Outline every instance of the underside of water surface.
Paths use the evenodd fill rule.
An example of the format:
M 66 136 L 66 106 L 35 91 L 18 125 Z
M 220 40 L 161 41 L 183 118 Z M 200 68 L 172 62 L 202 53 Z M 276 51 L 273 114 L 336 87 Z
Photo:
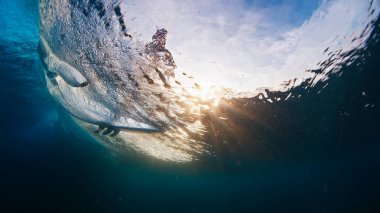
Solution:
M 292 57 L 297 56 L 300 50 L 309 55 L 301 64 L 294 62 L 290 68 L 286 61 L 278 70 L 285 74 L 278 74 L 283 78 L 278 78 L 276 73 L 263 68 L 257 78 L 261 78 L 262 73 L 268 72 L 266 78 L 276 79 L 261 88 L 252 81 L 251 91 L 242 91 L 239 87 L 230 88 L 228 83 L 215 85 L 202 79 L 198 80 L 192 76 L 192 70 L 182 71 L 189 68 L 182 64 L 176 65 L 176 59 L 167 47 L 168 30 L 162 28 L 157 30 L 150 41 L 144 41 L 143 33 L 149 30 L 142 30 L 141 34 L 132 27 L 137 25 L 129 13 L 137 5 L 116 1 L 90 1 L 79 2 L 41 1 L 40 6 L 40 55 L 49 90 L 59 103 L 99 140 L 116 145 L 122 148 L 128 147 L 144 154 L 167 161 L 185 162 L 199 159 L 205 156 L 227 156 L 231 154 L 243 159 L 247 157 L 260 161 L 261 155 L 278 160 L 277 151 L 291 159 L 299 154 L 285 154 L 293 151 L 291 147 L 300 144 L 311 144 L 307 138 L 298 137 L 295 130 L 305 125 L 297 119 L 299 111 L 288 119 L 281 118 L 289 115 L 292 111 L 286 108 L 297 100 L 304 110 L 314 109 L 302 105 L 311 98 L 321 98 L 329 85 L 334 83 L 334 78 L 341 77 L 350 66 L 354 66 L 364 57 L 362 52 L 369 46 L 368 42 L 376 39 L 374 31 L 379 12 L 378 1 L 365 1 L 355 6 L 360 8 L 347 14 L 354 14 L 346 30 L 329 34 L 314 47 L 298 47 L 310 38 L 305 31 L 318 21 L 323 23 L 332 15 L 322 13 L 341 6 L 341 2 L 323 2 L 310 19 L 297 28 L 287 31 L 277 45 L 277 51 L 281 52 L 281 46 L 288 45 L 287 50 Z M 318 112 L 326 119 L 318 122 L 318 127 L 309 126 L 308 130 L 319 137 L 329 137 L 329 131 L 336 132 L 331 125 L 338 119 L 330 113 L 338 111 L 335 105 L 326 107 L 332 112 Z M 258 71 L 254 67 L 249 69 L 237 63 L 230 73 L 245 73 L 251 75 Z M 272 143 L 289 145 L 283 151 L 273 150 L 267 146 Z M 268 141 L 266 134 L 276 135 L 278 131 L 284 131 L 279 142 L 273 138 Z M 190 56 L 178 56 L 180 61 L 185 57 L 192 57 L 193 52 L 184 52 Z M 212 69 L 205 65 L 204 70 L 212 75 Z M 284 127 L 278 126 L 283 120 L 287 122 Z M 339 105 L 340 98 L 335 98 L 335 104 Z M 232 37 L 225 41 L 227 48 Z M 299 125 L 294 127 L 293 120 Z M 264 112 L 255 112 L 262 108 Z M 243 153 L 234 150 L 246 150 Z M 149 13 L 144 18 L 149 20 Z M 251 61 L 258 60 L 252 56 Z M 273 115 L 275 120 L 269 121 Z M 183 38 L 186 44 L 188 38 Z M 288 36 L 293 33 L 297 36 Z

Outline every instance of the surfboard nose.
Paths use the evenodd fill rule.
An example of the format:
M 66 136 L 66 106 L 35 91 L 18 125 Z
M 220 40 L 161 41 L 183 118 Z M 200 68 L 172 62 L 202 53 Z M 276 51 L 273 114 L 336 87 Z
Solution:
M 50 72 L 54 73 L 62 77 L 70 86 L 77 87 L 84 87 L 88 85 L 88 82 L 86 78 L 75 68 L 66 62 L 62 60 L 57 56 L 56 56 L 47 43 L 44 37 L 40 35 L 40 39 L 39 50 L 41 60 L 45 68 L 46 69 Z

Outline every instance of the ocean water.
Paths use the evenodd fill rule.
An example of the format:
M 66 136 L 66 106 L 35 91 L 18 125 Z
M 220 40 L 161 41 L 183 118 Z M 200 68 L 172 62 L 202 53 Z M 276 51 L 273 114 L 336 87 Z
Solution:
M 379 212 L 380 171 L 379 142 L 380 130 L 380 74 L 378 68 L 380 59 L 379 20 L 372 22 L 373 28 L 363 46 L 335 59 L 331 58 L 332 63 L 344 57 L 349 57 L 332 71 L 328 70 L 329 60 L 318 70 L 309 71 L 329 76 L 323 81 L 305 80 L 285 91 L 265 91 L 265 98 L 261 96 L 228 99 L 221 105 L 217 115 L 209 114 L 203 120 L 204 125 L 211 130 L 205 136 L 207 143 L 212 145 L 211 154 L 198 156 L 198 160 L 182 163 L 161 160 L 129 148 L 124 149 L 100 140 L 75 121 L 51 96 L 46 88 L 44 74 L 41 70 L 37 49 L 39 39 L 38 30 L 38 0 L 6 0 L 0 2 L 0 107 L 0 212 L 7 212 Z M 219 117 L 228 118 L 228 122 L 217 122 Z M 270 101 L 279 98 L 286 101 Z

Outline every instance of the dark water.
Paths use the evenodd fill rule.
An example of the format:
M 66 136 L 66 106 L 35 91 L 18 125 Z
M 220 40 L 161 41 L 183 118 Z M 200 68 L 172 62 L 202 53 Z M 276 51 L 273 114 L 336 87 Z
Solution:
M 0 119 L 0 212 L 7 212 L 376 212 L 380 211 L 380 171 L 379 143 L 380 129 L 380 74 L 378 68 L 380 59 L 379 22 L 367 43 L 366 48 L 355 53 L 357 58 L 351 65 L 345 64 L 338 73 L 329 74 L 329 80 L 310 87 L 307 81 L 285 93 L 269 93 L 270 97 L 287 97 L 290 91 L 296 97 L 284 102 L 269 103 L 258 99 L 235 99 L 222 106 L 218 115 L 230 118 L 230 123 L 212 122 L 215 117 L 207 116 L 205 122 L 220 132 L 210 132 L 208 140 L 215 145 L 215 157 L 206 157 L 200 161 L 187 164 L 164 163 L 130 151 L 120 153 L 97 142 L 78 126 L 70 118 L 52 99 L 46 90 L 43 75 L 37 68 L 38 58 L 36 52 L 38 37 L 38 6 L 35 1 L 15 1 L 11 3 L 0 3 L 2 12 L 5 6 L 14 12 L 12 17 L 1 17 L 0 27 L 5 29 L 0 40 Z M 14 25 L 4 24 L 6 18 L 14 18 Z M 234 124 L 239 124 L 240 129 L 234 129 Z M 229 143 L 219 142 L 227 138 Z

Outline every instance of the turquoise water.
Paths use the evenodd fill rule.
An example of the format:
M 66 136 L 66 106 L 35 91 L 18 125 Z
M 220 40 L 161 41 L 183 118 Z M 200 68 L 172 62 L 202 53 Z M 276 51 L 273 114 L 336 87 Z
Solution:
M 380 174 L 379 139 L 380 121 L 379 109 L 380 103 L 378 62 L 380 57 L 378 38 L 379 22 L 374 23 L 375 28 L 364 48 L 355 51 L 353 63 L 344 63 L 338 73 L 329 73 L 329 79 L 310 88 L 310 81 L 306 81 L 286 92 L 268 92 L 269 97 L 287 97 L 291 92 L 296 98 L 287 101 L 271 103 L 257 98 L 233 99 L 221 114 L 229 118 L 232 124 L 239 124 L 239 129 L 224 128 L 223 123 L 214 123 L 215 129 L 220 129 L 224 134 L 209 135 L 209 143 L 217 143 L 211 156 L 203 156 L 200 160 L 187 163 L 177 163 L 161 161 L 130 149 L 121 150 L 117 147 L 109 146 L 95 139 L 76 123 L 52 98 L 46 89 L 44 76 L 40 69 L 37 52 L 38 34 L 38 1 L 19 0 L 15 1 L 0 1 L 0 56 L 0 93 L 1 97 L 0 126 L 0 208 L 1 212 L 278 212 L 379 212 L 378 195 Z M 222 139 L 228 139 L 229 143 L 221 143 Z

